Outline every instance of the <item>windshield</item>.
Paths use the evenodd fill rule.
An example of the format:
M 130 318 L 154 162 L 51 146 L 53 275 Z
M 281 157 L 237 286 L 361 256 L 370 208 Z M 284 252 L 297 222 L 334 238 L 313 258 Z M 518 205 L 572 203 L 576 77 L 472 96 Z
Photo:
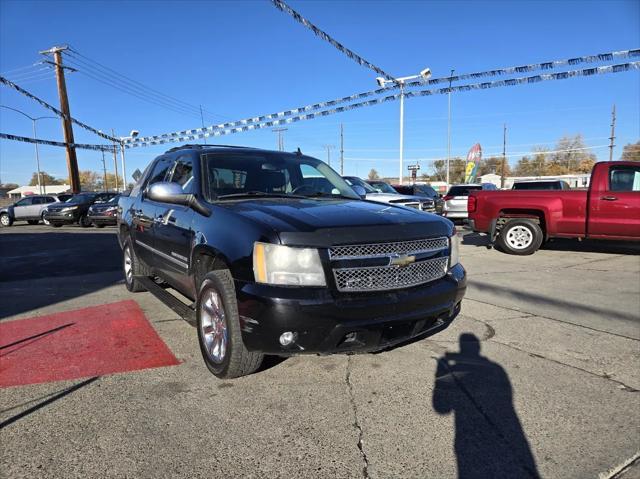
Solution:
M 435 198 L 438 197 L 438 193 L 436 192 L 434 188 L 428 185 L 416 185 L 418 184 L 414 185 L 414 193 L 418 196 L 423 196 L 431 198 Z
M 114 196 L 104 203 L 113 204 L 117 204 L 120 197 L 120 195 L 115 195 L 117 196 Z
M 446 196 L 468 196 L 469 191 L 476 190 L 481 190 L 483 187 L 476 185 L 461 185 L 457 186 L 452 186 Z
M 252 153 L 243 152 L 235 153 L 208 153 L 203 155 L 204 165 L 204 189 L 206 197 L 211 201 L 230 199 L 245 199 L 242 197 L 319 197 L 360 199 L 338 174 L 322 161 L 310 157 L 274 152 L 261 152 Z
M 343 177 L 346 182 L 351 186 L 360 186 L 364 189 L 367 194 L 373 193 L 377 193 L 377 191 L 370 185 L 364 181 L 357 177 Z
M 80 193 L 78 194 L 73 196 L 67 200 L 66 199 L 66 203 L 84 203 L 91 202 L 95 198 L 96 194 L 84 193 Z
M 398 193 L 392 186 L 385 182 L 381 181 L 379 182 L 370 182 L 369 184 L 375 189 L 380 192 L 392 194 L 398 194 Z

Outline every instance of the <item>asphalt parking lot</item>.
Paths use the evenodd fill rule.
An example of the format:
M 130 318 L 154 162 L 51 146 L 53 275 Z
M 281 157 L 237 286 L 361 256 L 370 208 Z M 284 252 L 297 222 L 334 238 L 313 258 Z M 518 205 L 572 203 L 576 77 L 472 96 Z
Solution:
M 203 366 L 194 329 L 148 293 L 131 294 L 125 289 L 120 268 L 121 255 L 113 228 L 16 226 L 0 230 L 0 325 L 27 318 L 57 321 L 60 325 L 44 334 L 19 340 L 0 338 L 0 366 L 35 347 L 53 379 L 57 379 L 54 360 L 47 364 L 47 345 L 69 321 L 79 322 L 126 307 L 141 310 L 154 328 L 145 332 L 178 360 L 111 374 L 4 387 L 0 391 L 1 469 L 3 477 L 307 477 L 381 478 L 518 477 L 579 478 L 640 477 L 640 248 L 630 245 L 555 241 L 531 257 L 513 257 L 485 248 L 483 238 L 466 233 L 461 248 L 462 261 L 469 274 L 469 287 L 461 314 L 449 329 L 434 337 L 377 354 L 273 359 L 255 375 L 229 381 L 218 380 Z M 110 340 L 107 321 L 101 338 L 91 338 L 97 351 Z

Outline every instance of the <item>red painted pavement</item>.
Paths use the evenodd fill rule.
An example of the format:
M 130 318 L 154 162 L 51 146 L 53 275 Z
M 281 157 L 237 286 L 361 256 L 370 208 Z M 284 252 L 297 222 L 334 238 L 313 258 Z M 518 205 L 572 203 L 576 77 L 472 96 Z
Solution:
M 119 302 L 33 318 L 0 323 L 0 387 L 6 387 L 89 377 L 121 372 L 175 365 L 179 362 L 146 319 L 142 311 L 134 300 Z

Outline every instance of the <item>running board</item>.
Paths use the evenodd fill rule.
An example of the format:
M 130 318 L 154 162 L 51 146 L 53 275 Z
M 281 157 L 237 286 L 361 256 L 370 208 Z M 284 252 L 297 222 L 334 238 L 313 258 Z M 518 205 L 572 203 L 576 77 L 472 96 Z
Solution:
M 194 309 L 193 309 L 168 292 L 149 277 L 140 277 L 136 276 L 136 280 L 140 282 L 147 290 L 168 307 L 180 316 L 185 321 L 192 326 L 196 328 L 196 315 Z

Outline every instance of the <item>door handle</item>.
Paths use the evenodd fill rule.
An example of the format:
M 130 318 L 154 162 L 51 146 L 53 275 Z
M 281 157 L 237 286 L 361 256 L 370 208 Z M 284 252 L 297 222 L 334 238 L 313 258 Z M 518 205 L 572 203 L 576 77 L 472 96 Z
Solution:
M 175 210 L 171 209 L 167 211 L 162 215 L 158 215 L 154 220 L 155 223 L 166 225 L 169 223 L 175 223 L 176 219 L 173 215 L 174 211 Z
M 600 198 L 605 201 L 614 201 L 618 200 L 618 198 L 614 196 L 604 196 Z

